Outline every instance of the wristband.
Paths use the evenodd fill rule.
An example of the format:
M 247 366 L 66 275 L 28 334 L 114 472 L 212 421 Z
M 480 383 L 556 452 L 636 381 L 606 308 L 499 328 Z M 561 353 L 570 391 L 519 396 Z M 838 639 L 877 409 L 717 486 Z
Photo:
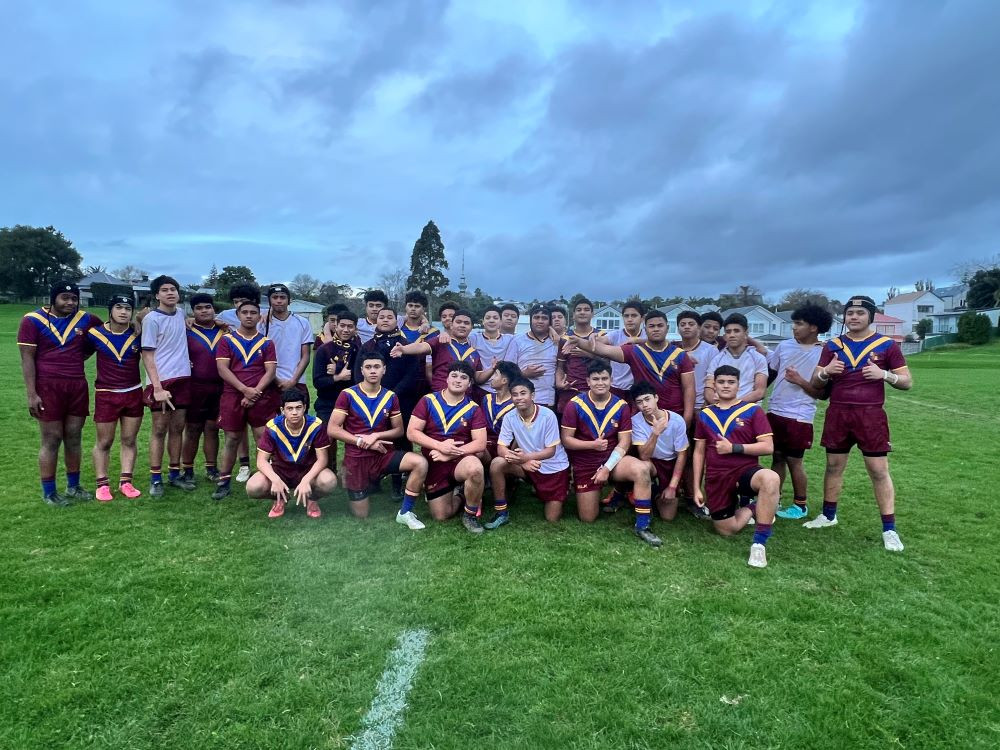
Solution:
M 883 370 L 883 380 L 887 381 L 889 378 L 890 372 L 887 370 Z
M 830 377 L 825 370 L 821 369 L 816 373 L 820 381 L 825 382 L 829 381 Z
M 356 447 L 360 447 L 362 443 L 362 439 L 363 440 L 361 436 L 357 436 L 356 439 Z
M 744 444 L 732 444 L 732 454 L 744 454 Z
M 887 375 L 891 377 L 886 378 L 891 385 L 895 385 L 899 379 L 899 374 L 891 373 L 887 371 Z
M 623 457 L 621 453 L 616 449 L 612 453 L 607 460 L 603 465 L 604 468 L 608 469 L 609 472 L 612 471 L 621 459 Z

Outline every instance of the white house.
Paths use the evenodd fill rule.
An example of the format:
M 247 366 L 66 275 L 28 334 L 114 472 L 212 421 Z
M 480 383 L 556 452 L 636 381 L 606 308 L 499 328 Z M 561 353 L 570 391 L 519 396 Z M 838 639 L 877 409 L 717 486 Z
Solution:
M 667 318 L 669 326 L 670 333 L 677 333 L 678 329 L 677 315 L 682 312 L 687 311 L 694 311 L 693 307 L 685 303 L 674 303 L 676 304 L 666 305 L 656 309 L 664 313 Z
M 724 321 L 730 314 L 742 314 L 747 318 L 749 335 L 756 338 L 771 336 L 778 338 L 784 338 L 782 332 L 785 321 L 777 314 L 760 305 L 752 305 L 724 310 L 720 313 Z
M 621 310 L 614 306 L 609 305 L 605 305 L 594 311 L 594 315 L 592 321 L 592 325 L 595 329 L 608 331 L 622 329 L 624 325 Z
M 931 318 L 935 315 L 945 312 L 946 308 L 945 302 L 932 291 L 914 291 L 893 297 L 885 301 L 883 306 L 885 315 L 900 319 L 902 323 L 902 335 L 912 333 L 917 323 L 924 318 Z
M 936 334 L 958 333 L 958 319 L 968 311 L 961 309 L 929 315 L 933 322 L 932 332 Z M 974 310 L 976 313 L 986 315 L 990 320 L 993 327 L 1000 325 L 1000 308 L 991 308 L 987 309 Z
M 934 294 L 944 301 L 946 311 L 966 308 L 966 298 L 968 291 L 968 284 L 956 284 L 950 286 L 939 288 L 933 290 Z

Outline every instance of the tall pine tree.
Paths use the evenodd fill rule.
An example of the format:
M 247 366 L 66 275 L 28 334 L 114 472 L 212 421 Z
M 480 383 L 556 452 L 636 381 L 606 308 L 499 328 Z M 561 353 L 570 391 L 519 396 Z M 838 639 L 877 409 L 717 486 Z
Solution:
M 410 272 L 406 282 L 408 290 L 418 290 L 428 294 L 434 295 L 448 284 L 448 278 L 443 271 L 449 267 L 444 252 L 445 248 L 438 229 L 433 221 L 429 221 L 422 230 L 420 238 L 415 242 L 411 255 Z

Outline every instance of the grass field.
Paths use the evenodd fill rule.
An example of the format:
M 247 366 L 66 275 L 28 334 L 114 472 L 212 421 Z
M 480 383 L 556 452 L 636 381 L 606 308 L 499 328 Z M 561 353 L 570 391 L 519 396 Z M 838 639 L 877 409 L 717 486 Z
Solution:
M 297 512 L 269 522 L 265 504 L 235 497 L 215 505 L 206 486 L 194 494 L 53 509 L 39 500 L 36 427 L 27 414 L 14 338 L 22 307 L 0 306 L 0 407 L 7 415 L 0 471 L 5 522 L 0 529 L 0 649 L 6 674 L 0 689 L 0 748 L 350 748 L 399 633 L 419 627 L 431 632 L 426 659 L 417 672 L 395 748 L 994 748 L 1000 746 L 998 509 L 995 501 L 1000 437 L 1000 346 L 913 356 L 914 388 L 887 398 L 893 432 L 898 527 L 907 550 L 898 556 L 882 550 L 878 513 L 859 456 L 851 459 L 837 528 L 810 532 L 791 522 L 779 522 L 769 548 L 770 567 L 762 572 L 745 566 L 750 538 L 721 539 L 688 515 L 671 525 L 653 522 L 665 545 L 657 551 L 635 541 L 623 513 L 587 528 L 572 518 L 550 527 L 530 495 L 513 504 L 514 524 L 475 539 L 456 522 L 415 533 L 391 522 L 395 507 L 387 496 L 376 497 L 367 523 L 351 519 L 342 493 L 327 501 L 318 523 Z M 815 449 L 807 460 L 818 511 L 823 455 Z M 85 459 L 85 485 L 93 488 L 93 470 Z M 84 450 L 93 443 L 89 421 Z

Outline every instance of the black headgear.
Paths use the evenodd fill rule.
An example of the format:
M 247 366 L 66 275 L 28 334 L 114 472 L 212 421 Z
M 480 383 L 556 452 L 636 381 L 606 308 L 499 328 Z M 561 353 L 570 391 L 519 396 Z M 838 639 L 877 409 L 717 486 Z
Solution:
M 865 309 L 869 312 L 869 324 L 874 323 L 877 307 L 873 299 L 867 296 L 861 295 L 857 295 L 848 299 L 844 306 L 844 314 L 846 315 L 847 309 L 851 307 L 861 307 Z
M 118 294 L 112 296 L 109 300 L 107 306 L 110 314 L 116 304 L 121 304 L 129 306 L 132 309 L 134 309 L 134 301 L 132 297 L 127 295 Z
M 268 286 L 266 294 L 269 299 L 272 294 L 279 293 L 284 293 L 291 301 L 291 295 L 288 287 L 282 283 L 276 283 Z
M 79 287 L 74 281 L 57 281 L 50 289 L 50 304 L 54 304 L 56 297 L 62 293 L 72 293 L 79 297 Z

